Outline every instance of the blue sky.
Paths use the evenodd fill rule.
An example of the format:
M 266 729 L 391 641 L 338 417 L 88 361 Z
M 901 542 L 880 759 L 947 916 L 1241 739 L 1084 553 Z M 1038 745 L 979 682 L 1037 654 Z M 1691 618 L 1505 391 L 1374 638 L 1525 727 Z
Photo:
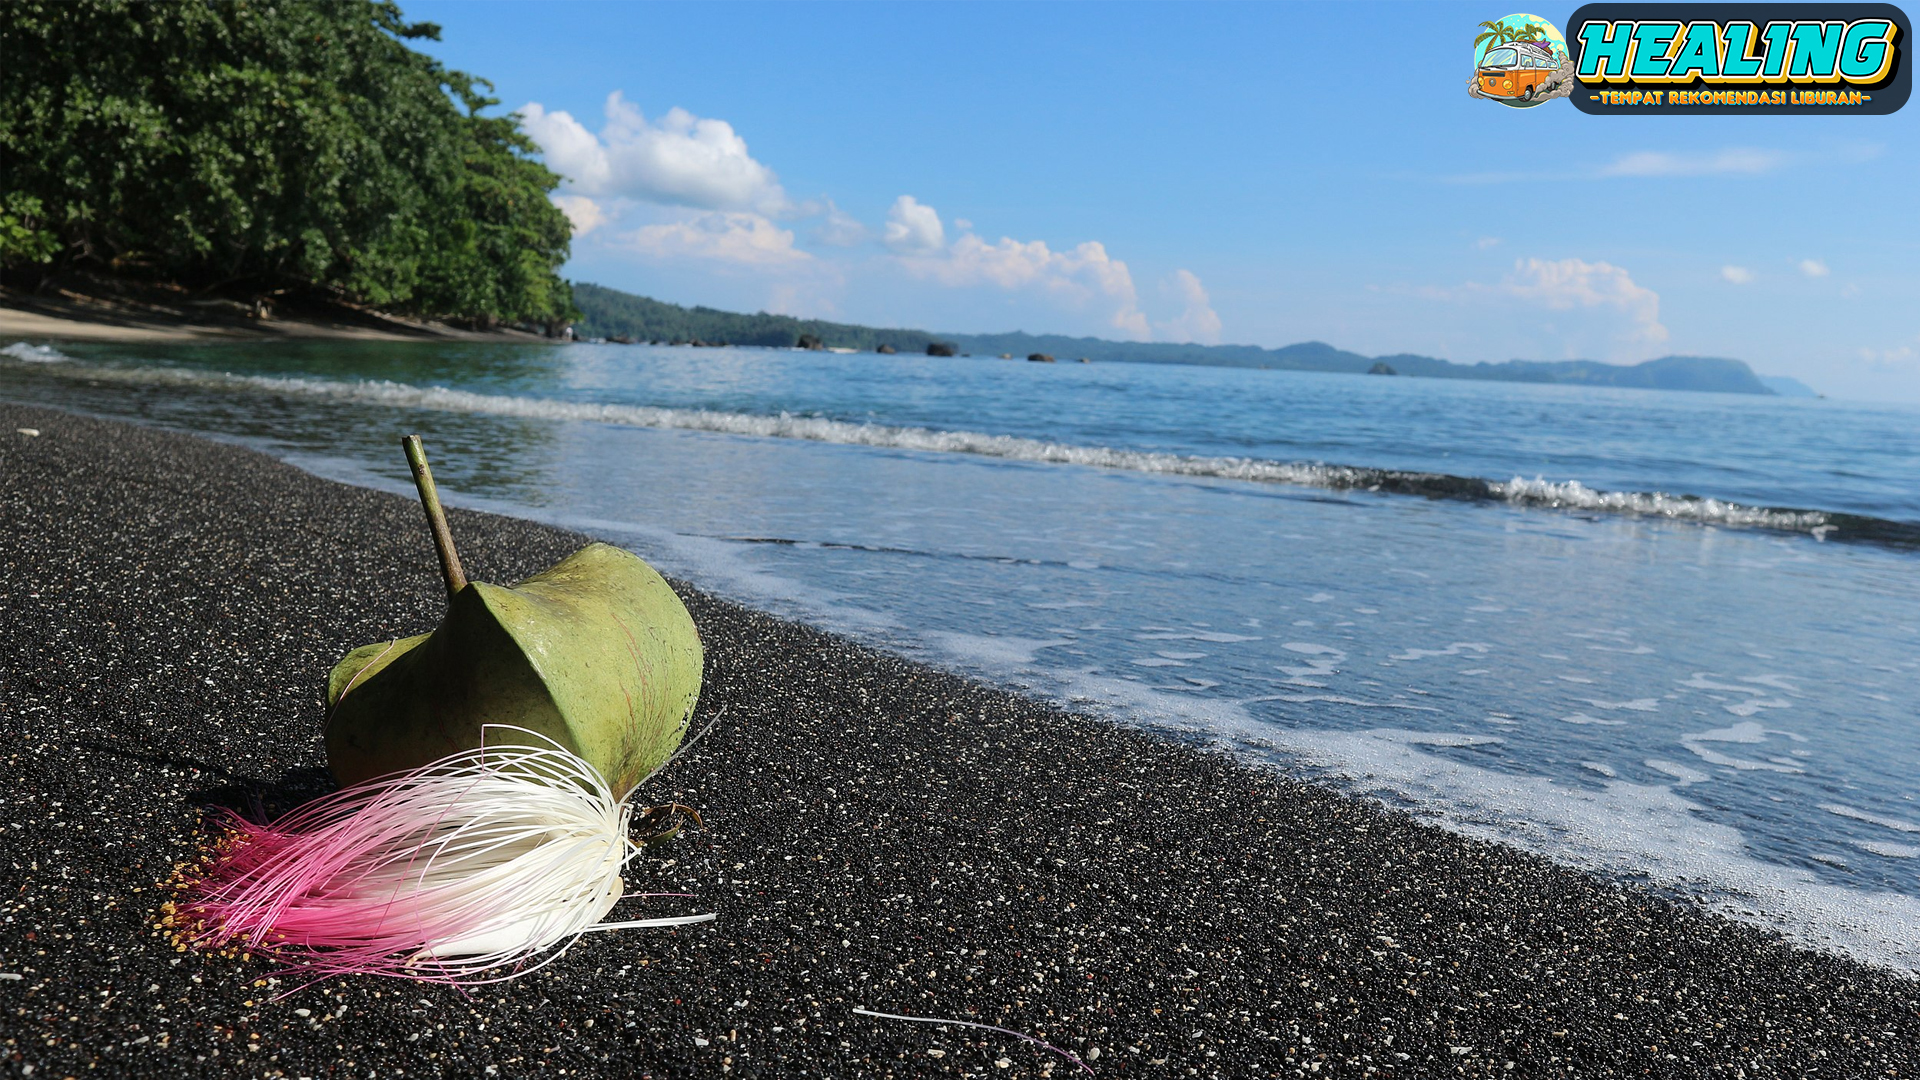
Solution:
M 1520 111 L 1466 95 L 1476 23 L 1513 12 L 1469 5 L 727 4 L 526 3 L 404 2 L 407 17 L 441 23 L 444 41 L 427 47 L 452 66 L 489 78 L 568 180 L 560 196 L 577 224 L 569 276 L 678 302 L 953 331 L 1011 330 L 1280 345 L 1314 339 L 1370 354 L 1418 352 L 1459 361 L 1584 358 L 1632 362 L 1670 354 L 1733 356 L 1837 396 L 1920 401 L 1920 215 L 1911 192 L 1920 169 L 1920 104 L 1890 116 L 1585 116 L 1563 101 Z M 1563 28 L 1573 5 L 1526 8 Z

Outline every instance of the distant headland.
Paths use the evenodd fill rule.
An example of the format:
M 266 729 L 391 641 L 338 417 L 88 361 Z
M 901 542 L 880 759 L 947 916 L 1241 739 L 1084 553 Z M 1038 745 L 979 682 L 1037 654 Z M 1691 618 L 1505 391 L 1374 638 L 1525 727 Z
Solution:
M 574 325 L 578 337 L 681 343 L 695 342 L 791 348 L 804 342 L 831 349 L 922 354 L 945 347 L 974 356 L 1049 356 L 1105 362 L 1147 362 L 1310 371 L 1813 397 L 1816 393 L 1790 377 L 1758 377 L 1743 360 L 1671 355 L 1630 366 L 1584 360 L 1459 363 L 1411 353 L 1369 357 L 1316 341 L 1270 349 L 1251 345 L 1213 345 L 1131 342 L 1017 331 L 992 334 L 938 333 L 914 329 L 870 327 L 763 313 L 741 314 L 704 307 L 685 307 L 588 283 L 575 283 L 572 296 L 583 317 Z

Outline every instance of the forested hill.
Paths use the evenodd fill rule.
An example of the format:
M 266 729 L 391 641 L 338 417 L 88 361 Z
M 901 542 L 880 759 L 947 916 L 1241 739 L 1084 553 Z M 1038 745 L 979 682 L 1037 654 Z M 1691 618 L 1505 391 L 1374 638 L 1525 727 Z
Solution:
M 573 285 L 575 302 L 583 315 L 574 327 L 580 337 L 614 338 L 681 343 L 696 341 L 770 347 L 794 347 L 804 335 L 820 339 L 825 345 L 871 351 L 887 344 L 902 352 L 924 352 L 930 342 L 952 340 L 916 330 L 877 328 L 767 314 L 741 314 L 703 307 L 688 308 L 587 283 Z
M 1464 364 L 1412 354 L 1369 357 L 1313 341 L 1272 349 L 1255 346 L 1146 343 L 1016 332 L 997 334 L 936 334 L 921 330 L 877 328 L 767 314 L 739 314 L 702 307 L 687 308 L 590 284 L 577 284 L 573 296 L 584 316 L 575 327 L 580 336 L 670 342 L 700 342 L 792 348 L 806 335 L 825 345 L 871 351 L 887 345 L 901 352 L 924 352 L 929 344 L 942 341 L 975 356 L 1048 354 L 1063 360 L 1086 359 L 1103 362 L 1151 362 L 1353 373 L 1379 372 L 1413 376 L 1763 394 L 1775 393 L 1744 362 L 1731 359 L 1673 356 L 1628 366 L 1588 361 L 1524 361 Z
M 0 25 L 0 275 L 8 285 L 38 289 L 78 276 L 127 280 L 264 303 L 291 295 L 487 326 L 513 322 L 558 329 L 574 315 L 569 288 L 556 272 L 569 255 L 570 223 L 548 198 L 560 178 L 533 158 L 538 149 L 510 115 L 487 115 L 497 104 L 483 79 L 448 69 L 407 43 L 439 36 L 437 26 L 405 21 L 397 4 L 380 0 L 263 3 L 108 0 L 7 0 Z

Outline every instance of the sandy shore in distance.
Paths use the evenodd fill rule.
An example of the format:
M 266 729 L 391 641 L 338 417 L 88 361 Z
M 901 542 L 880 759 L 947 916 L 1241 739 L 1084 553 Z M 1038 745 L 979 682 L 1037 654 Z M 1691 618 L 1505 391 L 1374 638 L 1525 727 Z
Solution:
M 305 340 L 430 341 L 434 340 L 541 341 L 540 336 L 516 330 L 470 331 L 442 324 L 407 320 L 375 313 L 342 309 L 327 314 L 293 313 L 266 319 L 247 318 L 239 304 L 183 305 L 148 303 L 66 293 L 38 295 L 0 288 L 0 340 L 181 343 L 232 340 Z
M 148 927 L 171 867 L 197 850 L 202 806 L 279 809 L 326 789 L 319 693 L 329 666 L 351 646 L 432 627 L 445 599 L 416 503 L 339 485 L 229 445 L 35 408 L 0 404 L 0 824 L 9 839 L 0 874 L 0 1032 L 15 1075 L 372 1075 L 887 1077 L 1080 1075 L 1066 1059 L 997 1032 L 868 1018 L 854 1008 L 999 1024 L 1074 1051 L 1097 1076 L 1904 1077 L 1920 1075 L 1920 981 L 1790 946 L 1755 929 L 1200 750 L 938 672 L 681 587 L 709 649 L 699 722 L 718 716 L 716 730 L 642 796 L 696 806 L 707 822 L 634 865 L 630 889 L 694 893 L 692 900 L 624 901 L 618 917 L 716 911 L 717 921 L 676 930 L 592 934 L 547 969 L 463 994 L 376 978 L 338 980 L 279 998 L 263 961 L 179 953 Z M 520 520 L 456 511 L 452 525 L 473 578 L 506 582 L 551 564 L 584 538 Z

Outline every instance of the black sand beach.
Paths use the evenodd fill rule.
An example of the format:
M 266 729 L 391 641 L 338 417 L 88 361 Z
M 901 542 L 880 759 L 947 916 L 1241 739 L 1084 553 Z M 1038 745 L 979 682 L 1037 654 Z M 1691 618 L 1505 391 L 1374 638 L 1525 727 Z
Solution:
M 590 935 L 548 969 L 464 994 L 377 978 L 337 980 L 278 999 L 268 963 L 178 952 L 148 926 L 172 866 L 196 852 L 205 805 L 281 809 L 328 788 L 319 736 L 324 673 L 351 646 L 431 627 L 445 598 L 416 503 L 323 481 L 255 453 L 192 438 L 0 404 L 0 829 L 0 1037 L 13 1075 L 1069 1076 L 1076 1066 L 1019 1040 L 985 1031 L 874 1019 L 852 1009 L 968 1019 L 1024 1031 L 1082 1055 L 1097 1076 L 1448 1076 L 1895 1077 L 1920 1075 L 1920 982 L 1793 947 L 1754 929 L 1197 750 L 968 682 L 683 588 L 709 650 L 701 718 L 720 717 L 715 731 L 644 796 L 698 807 L 707 823 L 636 864 L 630 886 L 697 893 L 695 901 L 626 902 L 622 917 L 714 910 L 718 921 L 677 930 Z M 457 511 L 452 523 L 472 577 L 506 582 L 549 565 L 583 538 L 521 521 Z

